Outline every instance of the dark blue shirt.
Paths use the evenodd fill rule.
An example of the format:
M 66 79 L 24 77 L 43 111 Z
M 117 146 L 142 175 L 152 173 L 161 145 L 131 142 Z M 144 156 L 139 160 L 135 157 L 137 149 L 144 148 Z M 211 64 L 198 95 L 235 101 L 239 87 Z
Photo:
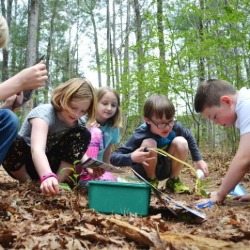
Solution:
M 111 164 L 118 166 L 131 166 L 133 163 L 131 159 L 131 154 L 137 149 L 141 146 L 143 140 L 149 138 L 156 140 L 157 144 L 157 148 L 165 149 L 169 145 L 170 145 L 173 139 L 177 136 L 182 136 L 187 140 L 189 149 L 192 157 L 192 161 L 198 161 L 202 159 L 202 157 L 197 145 L 194 137 L 190 131 L 179 122 L 175 120 L 175 123 L 171 131 L 167 137 L 163 138 L 157 135 L 152 133 L 150 129 L 150 126 L 144 123 L 135 130 L 133 134 L 127 142 L 112 153 L 110 160 Z

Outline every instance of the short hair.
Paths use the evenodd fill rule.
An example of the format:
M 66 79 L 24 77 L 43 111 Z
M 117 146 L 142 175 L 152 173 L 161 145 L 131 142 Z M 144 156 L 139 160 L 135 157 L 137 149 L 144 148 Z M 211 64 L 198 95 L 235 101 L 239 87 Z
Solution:
M 2 48 L 6 48 L 8 43 L 9 37 L 9 32 L 8 25 L 5 19 L 1 14 L 0 16 L 0 47 Z
M 166 119 L 170 119 L 174 117 L 175 113 L 175 109 L 173 104 L 168 98 L 168 97 L 162 94 L 153 94 L 155 95 L 151 95 L 146 101 L 144 105 L 144 117 L 150 119 L 154 116 L 157 118 L 163 118 L 164 114 L 166 118 Z
M 99 102 L 106 93 L 112 93 L 116 96 L 118 105 L 117 104 L 117 109 L 114 115 L 107 120 L 107 124 L 112 127 L 115 128 L 121 127 L 122 125 L 122 118 L 120 104 L 120 97 L 118 91 L 110 87 L 106 86 L 102 87 L 97 90 L 97 101 Z
M 209 79 L 209 80 L 201 82 L 197 89 L 194 100 L 194 106 L 196 113 L 203 112 L 205 108 L 211 107 L 214 106 L 220 106 L 220 97 L 224 95 L 235 95 L 237 91 L 230 83 L 224 80 L 213 79 Z
M 70 105 L 70 103 L 73 99 L 84 100 L 88 100 L 90 101 L 90 105 L 87 114 L 90 121 L 90 122 L 95 121 L 97 100 L 96 101 L 95 91 L 92 85 L 88 80 L 80 78 L 74 78 L 69 80 L 55 88 L 52 94 L 51 102 L 54 108 L 59 112 L 63 110 L 68 110 L 66 111 L 72 112 Z

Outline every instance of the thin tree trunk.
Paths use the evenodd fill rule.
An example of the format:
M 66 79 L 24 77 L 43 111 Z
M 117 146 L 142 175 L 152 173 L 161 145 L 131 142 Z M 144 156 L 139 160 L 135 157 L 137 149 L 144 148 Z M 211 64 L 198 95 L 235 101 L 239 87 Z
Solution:
M 135 19 L 136 33 L 137 63 L 137 79 L 138 83 L 137 90 L 138 97 L 137 95 L 138 110 L 138 114 L 143 108 L 145 97 L 145 91 L 146 91 L 144 87 L 145 85 L 145 79 L 144 81 L 145 75 L 145 60 L 143 48 L 142 35 L 142 22 L 141 18 L 139 2 L 138 0 L 134 0 Z
M 110 17 L 109 4 L 109 0 L 107 0 L 106 13 L 107 13 L 106 17 L 107 33 L 107 38 L 106 36 L 107 42 L 107 51 L 106 55 L 107 57 L 106 68 L 107 82 L 107 86 L 110 86 L 111 80 L 110 81 L 111 71 L 111 66 L 110 68 L 111 62 L 111 52 L 110 54 L 111 50 L 110 37 Z
M 112 53 L 114 56 L 114 64 L 115 70 L 114 68 L 115 79 L 115 83 L 114 87 L 117 89 L 119 89 L 119 78 L 120 80 L 119 71 L 119 65 L 117 52 L 116 43 L 116 16 L 115 1 L 113 1 L 113 24 L 112 28 L 113 32 L 113 46 Z
M 157 18 L 158 36 L 158 40 L 159 46 L 158 44 L 159 50 L 159 86 L 162 90 L 163 88 L 165 93 L 168 94 L 167 73 L 166 75 L 166 59 L 165 46 L 164 37 L 163 18 L 163 6 L 162 8 L 163 1 L 161 0 L 157 0 Z
M 38 40 L 37 34 L 38 32 L 39 11 L 39 0 L 30 0 L 29 5 L 28 25 L 27 45 L 26 50 L 26 67 L 32 66 L 35 63 L 37 59 L 36 51 Z

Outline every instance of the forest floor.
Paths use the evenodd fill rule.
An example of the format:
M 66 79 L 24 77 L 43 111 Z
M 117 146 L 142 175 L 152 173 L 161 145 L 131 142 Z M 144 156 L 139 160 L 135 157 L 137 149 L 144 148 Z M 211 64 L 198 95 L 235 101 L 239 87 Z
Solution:
M 162 205 L 153 194 L 151 195 L 149 215 L 144 218 L 133 214 L 127 215 L 110 214 L 110 215 L 98 213 L 88 208 L 88 192 L 72 192 L 63 190 L 55 197 L 42 195 L 39 189 L 39 183 L 33 183 L 20 185 L 8 176 L 1 166 L 0 175 L 0 249 L 113 249 L 203 249 L 250 249 L 250 202 L 240 203 L 229 198 L 222 204 L 197 210 L 206 214 L 206 219 L 201 220 L 181 210 L 176 211 L 178 216 L 173 215 L 166 207 Z M 232 156 L 216 152 L 218 153 L 203 154 L 204 159 L 209 163 L 210 177 L 201 185 L 208 192 L 216 191 L 228 167 Z M 173 199 L 194 208 L 194 201 L 199 198 L 196 193 L 190 194 L 167 194 Z M 184 167 L 179 178 L 193 190 L 196 179 L 189 170 Z M 250 193 L 250 176 L 248 173 L 240 183 Z M 126 168 L 127 175 L 133 175 L 128 167 Z

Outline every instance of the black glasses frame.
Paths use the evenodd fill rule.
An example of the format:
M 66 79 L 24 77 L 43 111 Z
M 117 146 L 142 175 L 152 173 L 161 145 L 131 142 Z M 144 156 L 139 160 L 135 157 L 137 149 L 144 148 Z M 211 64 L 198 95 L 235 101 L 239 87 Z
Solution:
M 167 123 L 163 123 L 157 124 L 152 120 L 150 119 L 151 122 L 159 129 L 163 129 L 167 127 L 168 126 L 169 127 L 173 127 L 174 125 L 175 120 L 174 122 L 174 120 Z

